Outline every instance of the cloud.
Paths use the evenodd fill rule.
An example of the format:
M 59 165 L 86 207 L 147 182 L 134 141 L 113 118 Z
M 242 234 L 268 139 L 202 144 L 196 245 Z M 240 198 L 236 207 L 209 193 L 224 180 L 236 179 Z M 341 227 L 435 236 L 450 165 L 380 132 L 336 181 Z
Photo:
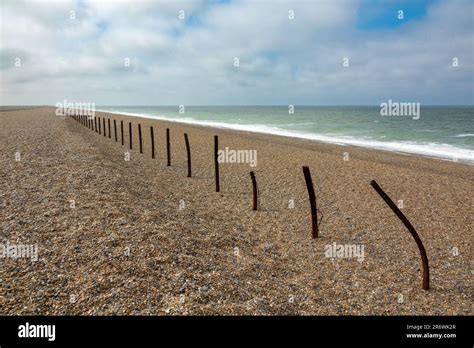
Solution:
M 468 1 L 435 2 L 427 6 L 426 13 L 396 26 L 359 28 L 361 12 L 367 7 L 367 2 L 353 0 L 325 1 L 264 1 L 236 0 L 222 3 L 199 0 L 181 1 L 89 1 L 33 2 L 1 1 L 0 68 L 0 103 L 5 104 L 53 104 L 62 99 L 88 101 L 98 104 L 174 104 L 377 104 L 387 99 L 413 101 L 429 104 L 473 104 L 474 65 L 472 4 Z M 451 66 L 454 56 L 459 60 L 459 67 Z M 349 58 L 349 67 L 343 67 L 343 57 Z M 239 58 L 239 67 L 234 66 L 234 58 Z M 15 66 L 17 58 L 21 58 L 21 66 Z M 178 18 L 182 9 L 186 19 Z M 289 18 L 290 10 L 295 19 Z

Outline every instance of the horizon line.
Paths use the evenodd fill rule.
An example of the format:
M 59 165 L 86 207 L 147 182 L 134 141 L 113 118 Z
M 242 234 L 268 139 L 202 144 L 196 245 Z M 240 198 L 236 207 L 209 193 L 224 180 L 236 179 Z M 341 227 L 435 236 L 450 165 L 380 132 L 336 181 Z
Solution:
M 291 105 L 295 106 L 299 106 L 308 107 L 306 106 L 317 107 L 319 106 L 324 107 L 330 107 L 355 106 L 359 107 L 368 106 L 375 106 L 379 107 L 381 104 L 127 104 L 95 104 L 96 107 L 104 106 L 125 107 L 178 107 L 182 105 L 186 107 L 203 107 L 207 106 L 218 107 L 246 107 L 250 106 L 255 107 L 287 107 Z M 49 106 L 52 107 L 56 107 L 55 105 L 51 104 L 0 104 L 0 107 L 8 107 L 12 106 L 16 107 L 20 106 L 39 107 Z M 455 106 L 474 107 L 474 103 L 472 104 L 426 104 L 420 103 L 421 106 Z M 85 102 L 71 101 L 71 103 L 92 103 L 94 102 Z M 411 102 L 407 102 L 403 101 L 403 103 L 413 103 Z

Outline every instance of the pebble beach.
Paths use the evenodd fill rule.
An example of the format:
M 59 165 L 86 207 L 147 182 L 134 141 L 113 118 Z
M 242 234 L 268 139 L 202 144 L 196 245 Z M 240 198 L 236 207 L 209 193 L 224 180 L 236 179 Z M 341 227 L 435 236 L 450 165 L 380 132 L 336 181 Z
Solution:
M 52 107 L 0 111 L 0 244 L 37 246 L 37 258 L 3 256 L 0 260 L 0 314 L 5 315 L 472 315 L 472 254 L 474 166 L 464 163 L 278 136 L 213 128 L 98 112 L 95 116 L 117 121 L 118 138 L 100 135 L 68 117 L 57 116 Z M 401 222 L 369 184 L 374 179 L 400 208 L 416 229 L 426 249 L 430 268 L 430 290 L 421 289 L 422 265 L 417 245 Z M 213 145 L 214 135 L 219 135 L 219 148 L 256 150 L 256 167 L 244 163 L 220 163 L 220 192 L 215 192 Z M 311 238 L 311 214 L 302 166 L 309 166 L 315 189 L 320 221 L 318 239 Z M 327 255 L 333 245 L 354 245 L 364 252 L 358 257 Z M 252 185 L 249 172 L 255 171 L 259 194 L 259 210 L 252 211 Z M 187 178 L 187 158 L 183 133 L 188 133 L 192 160 L 192 178 Z M 171 130 L 171 166 L 166 164 L 166 127 Z M 151 158 L 150 126 L 154 128 L 155 158 Z M 138 123 L 142 127 L 143 153 L 138 150 Z M 133 150 L 129 148 L 128 122 L 133 124 Z M 124 145 L 121 144 L 120 121 L 124 122 Z

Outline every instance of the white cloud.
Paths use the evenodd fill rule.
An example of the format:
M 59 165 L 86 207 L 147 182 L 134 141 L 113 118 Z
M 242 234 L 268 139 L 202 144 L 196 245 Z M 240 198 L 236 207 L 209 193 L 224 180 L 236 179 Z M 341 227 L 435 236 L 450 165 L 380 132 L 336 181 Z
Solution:
M 0 100 L 1 104 L 52 104 L 66 97 L 71 100 L 80 98 L 100 104 L 327 104 L 370 104 L 389 99 L 415 100 L 424 103 L 473 103 L 473 29 L 472 6 L 467 0 L 433 3 L 424 18 L 411 21 L 397 28 L 373 30 L 361 30 L 356 27 L 359 1 L 263 1 L 237 0 L 222 4 L 199 1 L 97 1 L 29 2 L 7 1 L 1 2 L 0 67 L 1 71 Z M 459 57 L 460 66 L 454 69 L 450 63 L 453 57 Z M 346 68 L 342 66 L 342 58 L 348 56 L 351 64 Z M 240 58 L 240 67 L 233 67 L 233 57 Z M 185 10 L 186 20 L 179 20 L 179 10 Z M 23 61 L 21 67 L 14 66 L 17 56 Z M 130 58 L 131 67 L 124 67 L 124 58 Z M 296 13 L 293 21 L 288 18 L 289 9 Z M 73 10 L 76 19 L 69 19 Z

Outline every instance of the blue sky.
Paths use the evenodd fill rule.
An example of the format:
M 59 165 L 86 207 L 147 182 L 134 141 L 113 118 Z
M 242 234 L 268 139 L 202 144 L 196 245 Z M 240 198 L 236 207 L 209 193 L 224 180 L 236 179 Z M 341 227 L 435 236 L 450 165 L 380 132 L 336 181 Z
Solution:
M 474 44 L 473 2 L 466 0 L 313 0 L 229 0 L 223 1 L 185 0 L 179 1 L 151 0 L 129 1 L 83 0 L 43 1 L 5 0 L 0 3 L 1 16 L 0 65 L 1 73 L 0 104 L 53 104 L 64 99 L 104 104 L 139 105 L 222 104 L 243 105 L 296 104 L 319 105 L 377 105 L 389 99 L 427 104 L 473 104 Z M 397 17 L 400 10 L 404 12 L 402 21 Z
M 437 1 L 433 0 L 365 0 L 360 3 L 357 14 L 357 28 L 365 30 L 394 29 L 415 20 L 422 21 L 426 15 L 429 7 L 434 5 Z M 403 10 L 403 20 L 398 19 L 398 11 Z

